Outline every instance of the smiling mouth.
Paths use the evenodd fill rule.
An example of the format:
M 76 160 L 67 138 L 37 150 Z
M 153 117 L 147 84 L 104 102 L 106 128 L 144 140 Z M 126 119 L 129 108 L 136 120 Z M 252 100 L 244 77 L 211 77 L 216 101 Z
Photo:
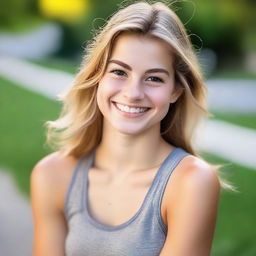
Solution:
M 137 114 L 139 113 L 143 113 L 149 110 L 151 108 L 145 107 L 133 107 L 126 105 L 115 102 L 113 102 L 116 107 L 121 111 L 127 113 L 133 113 Z

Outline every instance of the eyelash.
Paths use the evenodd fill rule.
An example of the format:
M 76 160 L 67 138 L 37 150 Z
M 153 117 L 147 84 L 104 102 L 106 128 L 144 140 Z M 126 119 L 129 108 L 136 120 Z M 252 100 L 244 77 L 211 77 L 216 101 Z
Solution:
M 148 78 L 154 78 L 155 79 L 156 77 L 157 81 L 150 80 L 153 82 L 159 82 L 163 83 L 164 82 L 163 79 L 162 79 L 158 77 L 152 76 Z
M 126 72 L 122 71 L 124 70 L 115 69 L 109 72 L 112 73 L 113 73 L 118 76 L 122 76 L 127 75 Z M 159 82 L 164 83 L 164 80 L 158 77 L 154 76 L 150 76 L 149 78 L 153 78 L 158 80 L 157 81 L 151 80 L 149 81 L 154 82 L 158 83 Z
M 124 74 L 122 75 L 127 74 L 122 70 L 116 69 L 109 72 L 112 73 L 113 73 L 118 76 L 122 76 L 120 73 Z

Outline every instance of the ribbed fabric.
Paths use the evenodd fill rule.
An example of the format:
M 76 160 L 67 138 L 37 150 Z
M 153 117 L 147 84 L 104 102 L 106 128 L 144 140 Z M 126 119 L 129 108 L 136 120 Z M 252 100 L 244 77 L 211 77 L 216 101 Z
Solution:
M 171 174 L 178 164 L 188 153 L 180 148 L 175 148 L 168 156 L 161 165 L 157 172 L 149 189 L 140 208 L 134 216 L 123 224 L 116 226 L 108 226 L 101 223 L 94 219 L 90 212 L 88 205 L 88 198 L 87 193 L 89 184 L 88 179 L 88 170 L 92 167 L 94 159 L 94 151 L 86 157 L 80 158 L 74 171 L 65 199 L 65 208 L 64 210 L 69 229 L 65 244 L 66 256 L 159 256 L 161 250 L 165 241 L 167 232 L 167 228 L 162 219 L 161 214 L 161 203 L 165 188 Z

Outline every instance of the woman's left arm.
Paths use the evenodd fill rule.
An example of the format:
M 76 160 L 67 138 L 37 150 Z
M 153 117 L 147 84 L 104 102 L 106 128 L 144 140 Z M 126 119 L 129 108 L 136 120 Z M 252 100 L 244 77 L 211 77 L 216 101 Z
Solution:
M 210 254 L 217 216 L 220 191 L 220 183 L 214 168 L 201 160 L 194 160 L 184 169 L 179 173 L 177 180 L 177 188 L 175 194 L 175 199 L 172 200 L 172 204 L 168 204 L 166 213 L 167 217 L 168 227 L 167 237 L 163 248 L 161 252 L 160 256 L 209 256 Z

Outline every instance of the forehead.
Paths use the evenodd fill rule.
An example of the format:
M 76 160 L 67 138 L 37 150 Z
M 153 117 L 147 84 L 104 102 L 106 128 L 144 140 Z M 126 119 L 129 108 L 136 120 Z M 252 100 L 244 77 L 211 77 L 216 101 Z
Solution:
M 173 55 L 170 47 L 167 43 L 160 39 L 143 35 L 132 33 L 125 33 L 117 37 L 114 43 L 113 48 L 110 59 L 117 59 L 127 63 L 127 64 L 136 66 L 140 65 L 149 67 L 154 68 L 159 66 L 171 69 L 173 61 Z

